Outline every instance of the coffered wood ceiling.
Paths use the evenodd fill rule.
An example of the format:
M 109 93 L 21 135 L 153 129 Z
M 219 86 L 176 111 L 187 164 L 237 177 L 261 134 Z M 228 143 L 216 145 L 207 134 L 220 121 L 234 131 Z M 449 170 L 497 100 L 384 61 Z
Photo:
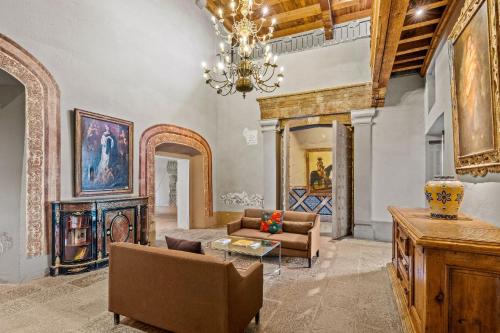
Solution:
M 325 28 L 325 35 L 327 39 L 333 39 L 333 34 L 332 29 L 333 25 L 367 17 L 371 15 L 372 0 L 261 0 L 269 8 L 269 12 L 266 17 L 269 25 L 273 17 L 278 21 L 273 38 L 279 38 L 321 28 Z M 207 0 L 207 8 L 212 14 L 216 15 L 218 8 L 223 8 L 226 14 L 225 17 L 229 17 L 229 6 L 230 0 Z M 253 20 L 259 20 L 262 14 L 259 11 L 253 14 Z M 226 28 L 231 29 L 231 21 L 226 19 L 225 24 Z
M 392 74 L 416 71 L 421 75 L 425 75 L 435 51 L 442 37 L 446 26 L 459 0 L 373 0 L 371 56 L 375 106 L 383 106 L 388 82 Z

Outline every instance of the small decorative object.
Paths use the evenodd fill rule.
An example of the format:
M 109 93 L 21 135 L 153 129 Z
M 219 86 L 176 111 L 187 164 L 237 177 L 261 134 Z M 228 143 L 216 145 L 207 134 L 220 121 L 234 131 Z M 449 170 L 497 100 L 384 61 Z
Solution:
M 500 89 L 498 83 L 500 79 L 498 51 L 500 29 L 498 23 L 498 1 L 492 0 L 467 0 L 460 15 L 450 35 L 450 52 L 452 68 L 452 96 L 455 164 L 457 174 L 471 174 L 475 176 L 483 176 L 489 172 L 500 172 Z
M 272 234 L 281 233 L 283 232 L 282 228 L 283 224 L 282 219 L 282 212 L 276 211 L 271 214 L 267 213 L 268 212 L 263 213 L 260 231 L 263 232 L 268 232 Z
M 464 185 L 453 177 L 444 177 L 435 177 L 434 180 L 428 182 L 425 186 L 425 194 L 431 210 L 431 217 L 438 219 L 457 219 L 459 208 L 463 199 L 464 191 Z
M 308 192 L 312 194 L 325 193 L 332 194 L 332 149 L 328 148 L 324 149 L 312 149 L 306 151 L 306 161 L 308 185 Z
M 76 109 L 75 116 L 75 196 L 91 196 L 98 195 L 132 193 L 133 189 L 133 123 L 127 121 Z

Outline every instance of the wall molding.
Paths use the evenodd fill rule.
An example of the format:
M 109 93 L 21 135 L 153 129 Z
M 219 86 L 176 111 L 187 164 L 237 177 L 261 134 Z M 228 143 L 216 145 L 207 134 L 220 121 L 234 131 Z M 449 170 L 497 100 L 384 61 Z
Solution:
M 343 113 L 347 113 L 352 110 L 368 108 L 372 106 L 372 97 L 373 91 L 371 82 L 349 85 L 297 93 L 287 94 L 257 99 L 260 107 L 261 117 L 262 120 L 275 119 L 280 119 L 301 118 L 305 116 L 317 116 Z
M 35 257 L 49 253 L 50 235 L 51 227 L 49 221 L 50 201 L 59 200 L 60 194 L 60 97 L 59 87 L 50 72 L 32 55 L 23 48 L 4 35 L 0 33 L 0 68 L 20 81 L 25 86 L 26 102 L 25 108 L 26 116 L 25 130 L 26 182 L 26 210 L 25 214 L 26 232 L 26 253 L 28 257 Z

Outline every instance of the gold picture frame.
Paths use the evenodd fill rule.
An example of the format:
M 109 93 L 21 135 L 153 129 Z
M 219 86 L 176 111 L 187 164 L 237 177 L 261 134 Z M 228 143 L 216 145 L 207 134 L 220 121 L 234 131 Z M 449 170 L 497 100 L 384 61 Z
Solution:
M 129 194 L 133 193 L 133 150 L 134 126 L 133 122 L 82 110 L 75 108 L 75 140 L 75 156 L 74 175 L 75 179 L 74 196 L 80 197 L 106 195 Z
M 476 176 L 484 176 L 489 172 L 500 172 L 500 101 L 498 47 L 498 39 L 499 33 L 497 13 L 498 7 L 497 0 L 466 0 L 464 7 L 449 37 L 451 72 L 452 110 L 454 147 L 455 167 L 457 174 L 470 174 Z
M 332 183 L 331 179 L 333 163 L 333 156 L 331 148 L 320 148 L 318 149 L 312 149 L 306 150 L 306 169 L 307 189 L 309 194 L 332 194 Z M 321 171 L 319 166 L 320 162 L 322 164 Z

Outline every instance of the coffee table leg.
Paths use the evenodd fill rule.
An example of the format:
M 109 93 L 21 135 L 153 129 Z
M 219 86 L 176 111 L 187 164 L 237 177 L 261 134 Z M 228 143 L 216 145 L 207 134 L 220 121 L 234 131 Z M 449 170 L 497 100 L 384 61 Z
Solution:
M 263 257 L 261 255 L 260 257 L 260 263 L 264 262 L 263 261 Z
M 228 252 L 224 251 L 224 261 L 228 260 L 227 259 L 227 253 Z

